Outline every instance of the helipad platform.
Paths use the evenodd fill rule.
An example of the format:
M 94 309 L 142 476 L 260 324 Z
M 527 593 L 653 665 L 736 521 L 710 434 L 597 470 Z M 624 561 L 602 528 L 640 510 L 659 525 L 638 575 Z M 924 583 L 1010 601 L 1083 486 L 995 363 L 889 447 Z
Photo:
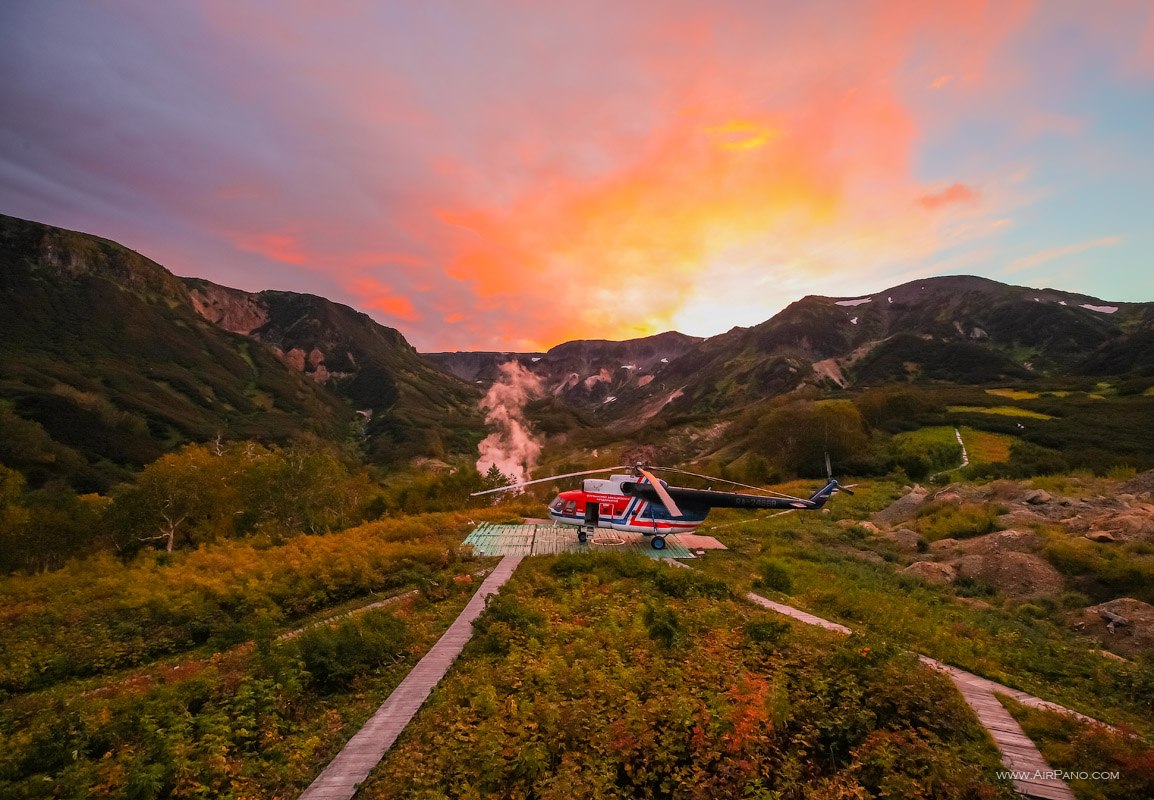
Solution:
M 569 552 L 634 552 L 653 558 L 689 559 L 694 557 L 688 546 L 693 542 L 681 542 L 682 538 L 691 540 L 703 538 L 691 534 L 666 536 L 666 548 L 658 550 L 651 547 L 650 538 L 637 533 L 625 533 L 601 528 L 591 535 L 587 543 L 579 543 L 575 527 L 535 524 L 513 525 L 500 525 L 481 523 L 465 538 L 465 544 L 471 545 L 477 555 L 486 556 L 517 555 L 545 555 Z

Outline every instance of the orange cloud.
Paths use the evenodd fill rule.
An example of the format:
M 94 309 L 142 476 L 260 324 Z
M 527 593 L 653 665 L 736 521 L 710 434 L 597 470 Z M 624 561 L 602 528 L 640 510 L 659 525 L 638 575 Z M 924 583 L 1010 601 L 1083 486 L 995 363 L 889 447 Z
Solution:
M 271 47 L 292 50 L 284 64 L 307 63 L 306 89 L 323 86 L 318 111 L 304 118 L 304 127 L 339 118 L 325 133 L 360 131 L 353 147 L 331 146 L 331 152 L 349 152 L 356 173 L 315 178 L 307 187 L 314 204 L 282 217 L 309 233 L 308 248 L 290 236 L 247 238 L 242 248 L 329 275 L 360 304 L 398 319 L 426 321 L 414 336 L 424 346 L 541 348 L 572 337 L 623 338 L 683 325 L 700 334 L 763 320 L 805 291 L 837 292 L 847 279 L 903 270 L 941 248 L 991 234 L 995 191 L 983 175 L 983 204 L 967 184 L 927 188 L 917 177 L 917 150 L 927 124 L 911 98 L 950 84 L 950 103 L 1015 75 L 997 60 L 997 46 L 1024 22 L 1029 5 L 960 1 L 946 5 L 851 4 L 844 25 L 830 26 L 827 15 L 803 5 L 779 18 L 743 2 L 663 13 L 646 4 L 622 4 L 606 19 L 570 8 L 528 11 L 514 23 L 482 14 L 471 20 L 516 53 L 534 52 L 538 69 L 473 77 L 473 67 L 446 50 L 434 58 L 376 64 L 379 50 L 347 48 L 323 55 L 291 43 L 311 40 L 306 23 L 251 32 Z M 256 18 L 225 6 L 218 6 L 222 26 L 234 32 L 259 28 Z M 346 194 L 357 202 L 329 210 L 323 199 Z M 909 76 L 910 63 L 933 53 Z M 441 23 L 419 14 L 421 26 Z M 317 11 L 316 21 L 340 26 Z M 305 107 L 294 93 L 291 109 Z
M 918 203 L 924 208 L 932 211 L 951 204 L 972 202 L 978 199 L 978 192 L 962 183 L 955 183 L 938 192 L 925 194 L 918 198 Z
M 361 277 L 347 281 L 346 287 L 357 296 L 360 305 L 365 308 L 382 312 L 391 317 L 410 322 L 419 322 L 421 317 L 410 299 L 395 292 L 390 286 L 370 277 Z
M 242 250 L 258 254 L 273 261 L 300 266 L 309 264 L 309 258 L 303 253 L 299 240 L 294 236 L 286 234 L 268 233 L 242 234 L 236 238 L 236 244 Z
M 780 132 L 764 126 L 749 120 L 734 120 L 721 125 L 708 127 L 704 129 L 706 133 L 713 137 L 715 146 L 721 149 L 732 150 L 747 150 L 761 148 L 773 137 L 777 136 Z
M 1082 253 L 1095 248 L 1116 246 L 1122 242 L 1122 238 L 1118 236 L 1109 236 L 1063 246 L 1044 249 L 1024 257 L 1016 259 L 1007 266 L 1005 271 L 1009 273 L 1027 270 L 1053 260 Z

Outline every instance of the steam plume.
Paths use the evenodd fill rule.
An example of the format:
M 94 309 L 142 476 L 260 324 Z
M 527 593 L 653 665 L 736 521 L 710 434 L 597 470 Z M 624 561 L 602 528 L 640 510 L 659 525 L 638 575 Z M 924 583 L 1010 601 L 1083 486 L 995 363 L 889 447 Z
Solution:
M 489 390 L 480 407 L 486 411 L 486 422 L 496 429 L 478 445 L 480 456 L 475 465 L 483 475 L 494 465 L 515 483 L 528 480 L 530 471 L 535 467 L 541 448 L 526 424 L 523 414 L 525 403 L 543 394 L 540 379 L 522 367 L 518 361 L 514 360 L 500 365 L 500 378 Z

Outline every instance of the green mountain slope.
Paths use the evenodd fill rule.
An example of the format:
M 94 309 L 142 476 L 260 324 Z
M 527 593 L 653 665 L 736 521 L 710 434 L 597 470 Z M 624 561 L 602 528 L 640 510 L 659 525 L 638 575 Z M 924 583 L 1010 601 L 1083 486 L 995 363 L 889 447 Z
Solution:
M 55 474 L 73 479 L 82 488 L 99 488 L 184 441 L 209 439 L 215 435 L 283 440 L 306 430 L 328 439 L 346 434 L 352 413 L 339 399 L 283 364 L 273 353 L 240 336 L 225 333 L 199 317 L 183 297 L 184 285 L 159 265 L 113 242 L 4 216 L 0 221 L 0 394 L 8 426 L 26 432 L 41 428 L 52 440 L 44 452 L 0 453 L 6 463 L 26 471 L 35 483 Z
M 289 365 L 344 398 L 366 419 L 372 455 L 386 459 L 417 454 L 438 455 L 472 448 L 483 423 L 478 410 L 479 390 L 421 357 L 397 330 L 378 324 L 367 315 L 318 296 L 278 291 L 247 293 L 198 279 L 185 279 L 194 307 L 205 317 L 226 330 L 250 336 L 273 349 Z
M 1154 370 L 1154 303 L 1109 303 L 1091 297 L 1047 289 L 1010 286 L 979 277 L 959 276 L 918 280 L 861 298 L 804 297 L 761 325 L 739 329 L 703 341 L 659 372 L 650 386 L 619 396 L 616 411 L 620 417 L 667 401 L 670 411 L 703 414 L 735 408 L 809 384 L 843 388 L 910 382 L 932 382 L 968 385 L 1074 376 L 1146 374 Z
M 283 441 L 304 435 L 340 442 L 364 427 L 371 455 L 384 460 L 471 446 L 480 421 L 473 409 L 475 390 L 420 358 L 399 334 L 344 306 L 313 296 L 273 292 L 253 296 L 215 286 L 238 300 L 225 316 L 204 315 L 207 282 L 181 280 L 151 260 L 108 240 L 0 215 L 0 461 L 23 471 L 34 485 L 61 476 L 83 489 L 102 489 L 176 445 L 217 436 Z M 264 308 L 260 331 L 243 329 L 234 316 Z

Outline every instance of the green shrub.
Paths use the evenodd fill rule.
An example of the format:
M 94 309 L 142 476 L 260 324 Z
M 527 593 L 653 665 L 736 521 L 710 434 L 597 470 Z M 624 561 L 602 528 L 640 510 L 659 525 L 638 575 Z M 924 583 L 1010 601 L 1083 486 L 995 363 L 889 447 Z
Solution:
M 594 559 L 587 554 L 570 552 L 560 554 L 550 566 L 550 570 L 555 576 L 565 577 L 577 574 L 583 574 L 593 572 L 597 565 Z
M 916 526 L 921 536 L 930 542 L 945 538 L 965 538 L 983 535 L 997 530 L 996 518 L 1006 512 L 1004 506 L 994 504 L 972 503 L 962 503 L 958 504 L 933 502 L 926 505 L 919 513 Z
M 751 643 L 763 647 L 771 647 L 780 643 L 792 630 L 789 623 L 779 620 L 755 620 L 745 625 L 745 636 Z
M 680 641 L 682 634 L 681 628 L 676 614 L 669 608 L 661 604 L 647 603 L 643 613 L 643 620 L 651 638 L 667 647 L 671 647 Z
M 964 597 L 988 597 L 992 596 L 997 592 L 994 588 L 977 580 L 972 575 L 963 575 L 958 577 L 953 586 L 957 595 Z
M 653 575 L 653 583 L 656 588 L 667 595 L 678 598 L 697 596 L 713 599 L 724 599 L 732 594 L 727 584 L 722 580 L 694 570 L 670 568 L 658 568 Z
M 784 565 L 777 561 L 771 560 L 765 560 L 758 564 L 759 579 L 755 582 L 755 586 L 768 589 L 786 594 L 791 594 L 793 589 L 790 574 Z
M 304 632 L 299 638 L 298 644 L 301 660 L 313 683 L 325 690 L 333 690 L 345 687 L 360 674 L 400 658 L 409 640 L 405 622 L 390 613 L 379 611 L 371 611 L 343 621 L 334 627 L 317 627 Z

